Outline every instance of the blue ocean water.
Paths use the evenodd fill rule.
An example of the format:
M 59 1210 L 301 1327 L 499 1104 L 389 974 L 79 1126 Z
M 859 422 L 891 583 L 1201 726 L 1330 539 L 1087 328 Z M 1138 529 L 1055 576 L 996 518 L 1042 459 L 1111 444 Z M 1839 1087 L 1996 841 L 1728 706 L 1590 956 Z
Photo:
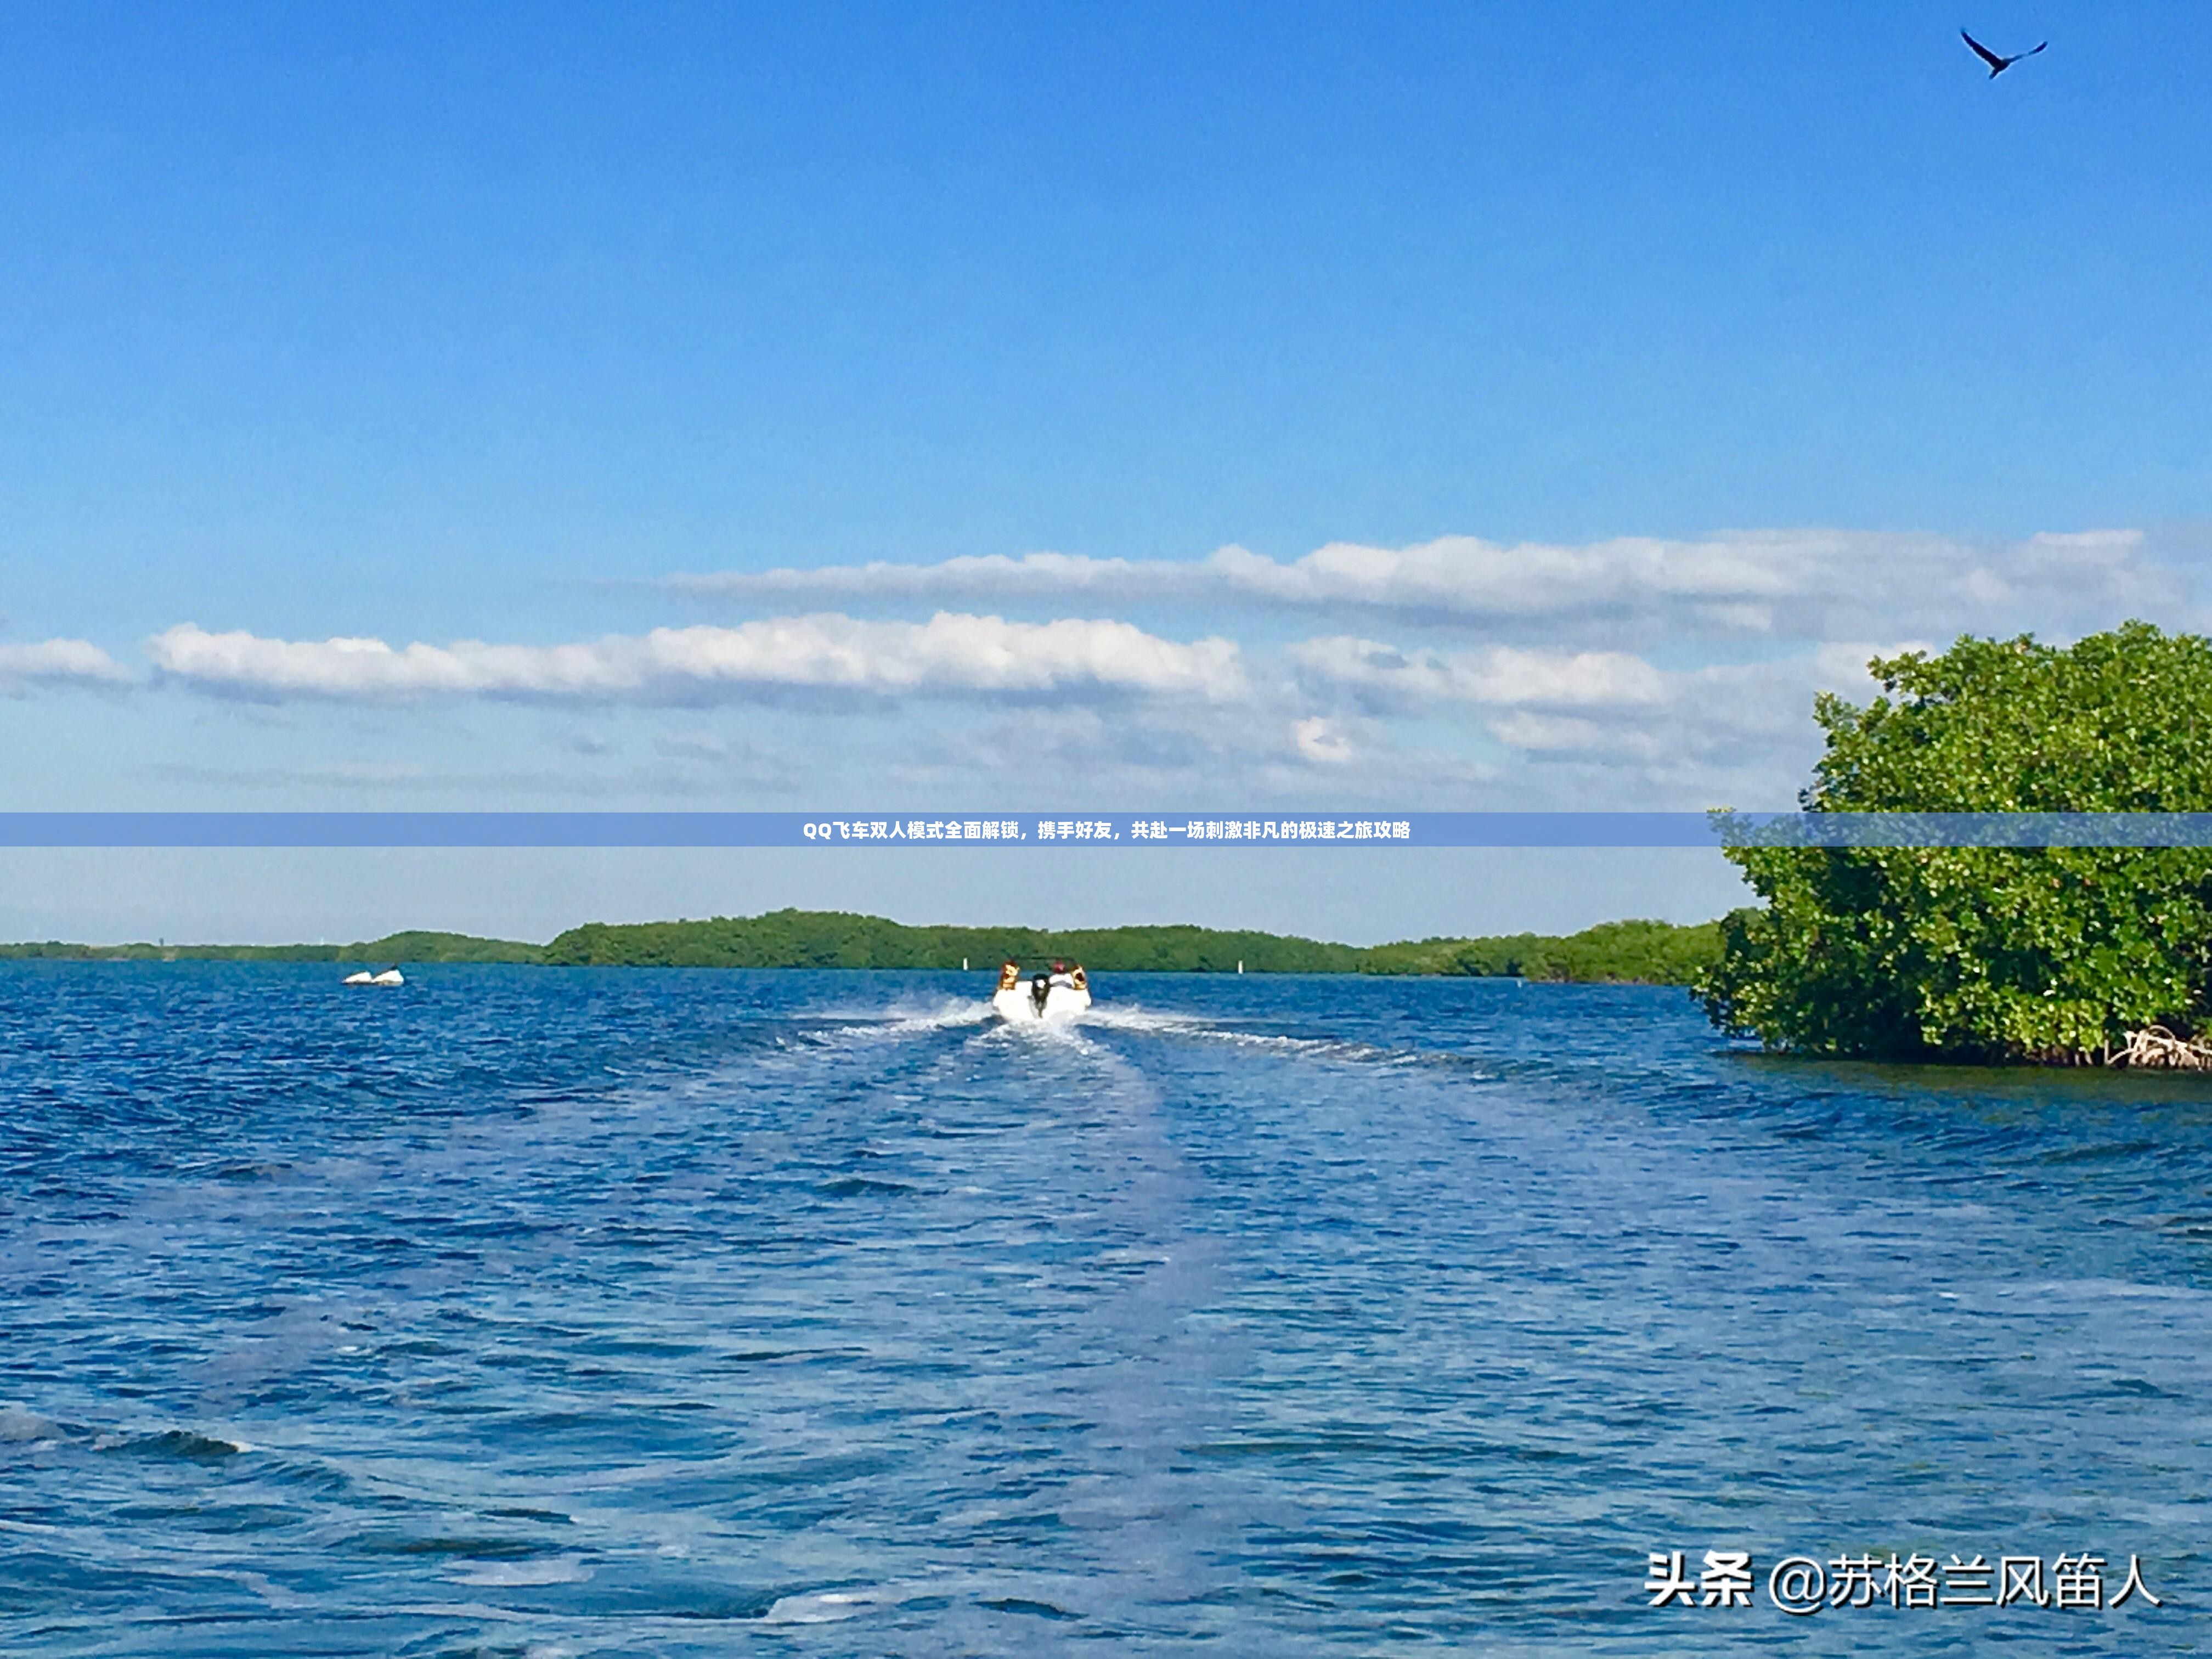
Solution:
M 1783 1062 L 1725 1049 L 1680 992 L 1476 981 L 1102 975 L 1088 1023 L 1043 1034 L 986 1021 L 982 975 L 423 969 L 400 991 L 343 990 L 325 966 L 0 964 L 0 1650 L 10 1655 L 700 1655 L 1702 1653 L 1718 1650 L 2133 1653 L 2203 1646 L 2212 1421 L 2212 1085 L 2162 1077 L 1909 1070 Z M 1830 1607 L 1799 1619 L 1769 1605 L 1765 1577 L 1782 1556 L 2077 1557 L 2087 1550 L 2116 1591 L 2130 1555 L 2164 1607 Z M 1651 1553 L 1748 1552 L 1753 1607 L 1648 1606 Z

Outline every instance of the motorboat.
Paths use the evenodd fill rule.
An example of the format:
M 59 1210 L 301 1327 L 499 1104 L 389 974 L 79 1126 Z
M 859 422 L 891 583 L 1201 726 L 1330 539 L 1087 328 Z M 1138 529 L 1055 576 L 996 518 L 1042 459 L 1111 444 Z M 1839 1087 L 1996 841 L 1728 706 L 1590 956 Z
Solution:
M 994 1012 L 1010 1023 L 1030 1023 L 1071 1020 L 1090 1007 L 1091 998 L 1088 988 L 1043 981 L 1040 996 L 1040 982 L 1032 981 L 995 993 L 993 999 Z
M 1058 963 L 1050 971 L 1041 969 L 1024 980 L 1017 963 L 1010 962 L 1002 967 L 999 988 L 991 1000 L 994 1013 L 1010 1023 L 1065 1022 L 1074 1018 L 1090 1007 L 1091 998 L 1085 975 L 1079 965 L 1071 970 Z
M 397 964 L 379 971 L 362 970 L 346 976 L 342 982 L 349 986 L 357 985 L 393 987 L 404 985 L 406 981 Z

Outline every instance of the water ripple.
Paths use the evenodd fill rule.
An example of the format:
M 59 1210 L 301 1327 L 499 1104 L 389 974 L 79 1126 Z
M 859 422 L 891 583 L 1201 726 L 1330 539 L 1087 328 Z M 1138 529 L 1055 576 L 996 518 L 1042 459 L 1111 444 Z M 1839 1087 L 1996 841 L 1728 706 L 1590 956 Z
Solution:
M 1241 1652 L 1967 1652 L 1989 1641 L 2094 1654 L 2175 1645 L 2203 1601 L 2212 1310 L 2212 1089 L 2185 1079 L 1784 1064 L 1717 1044 L 1676 992 L 1273 977 L 1108 980 L 1089 1018 L 1068 1028 L 1007 1028 L 961 976 L 423 969 L 403 992 L 362 997 L 311 966 L 27 964 L 0 967 L 0 1649 L 12 1654 L 880 1654 Z M 2166 1610 L 1729 1614 L 1644 1606 L 1647 1553 L 1735 1544 L 1758 1551 L 2138 1554 Z

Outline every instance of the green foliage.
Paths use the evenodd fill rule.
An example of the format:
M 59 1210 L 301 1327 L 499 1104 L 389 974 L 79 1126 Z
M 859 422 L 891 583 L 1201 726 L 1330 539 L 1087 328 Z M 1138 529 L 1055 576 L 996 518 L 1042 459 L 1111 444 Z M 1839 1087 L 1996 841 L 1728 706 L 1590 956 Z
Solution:
M 431 931 L 416 930 L 392 933 L 380 939 L 350 946 L 339 959 L 366 959 L 402 963 L 536 963 L 543 959 L 544 947 L 534 944 Z
M 1028 963 L 1056 957 L 1081 962 L 1094 971 L 1234 972 L 1239 961 L 1251 972 L 1356 972 L 1360 953 L 1355 947 L 1272 934 L 1170 926 L 1053 932 L 1017 927 L 911 927 L 871 916 L 787 909 L 755 917 L 626 925 L 587 924 L 559 935 L 545 948 L 544 961 L 556 965 L 789 968 L 957 969 L 964 957 L 979 971 L 1009 955 Z
M 787 968 L 957 969 L 964 957 L 979 971 L 1009 955 L 1026 963 L 1063 957 L 1099 972 L 1234 972 L 1240 961 L 1248 972 L 1490 975 L 1565 980 L 1622 980 L 1685 984 L 1718 952 L 1717 923 L 1683 928 L 1650 921 L 1607 923 L 1566 939 L 1532 935 L 1479 939 L 1432 939 L 1367 949 L 1268 933 L 1167 926 L 1050 932 L 1023 928 L 909 927 L 865 915 L 784 910 L 760 916 L 615 926 L 592 923 L 562 934 L 545 948 L 544 961 L 557 965 Z
M 2212 967 L 2212 848 L 1737 848 L 1728 851 L 1765 905 L 1724 919 L 1721 960 L 1697 986 L 1715 1023 L 1759 1036 L 1771 1047 L 1825 1054 L 1994 1060 L 2081 1060 L 2154 1022 L 2186 1031 L 2204 1023 Z M 2202 811 L 2212 810 L 2212 641 L 2132 623 L 2069 647 L 1965 637 L 1940 656 L 1912 652 L 1869 665 L 1884 693 L 1863 709 L 1825 694 L 1814 706 L 1827 747 L 1802 803 L 1808 811 Z
M 1510 976 L 1560 981 L 1616 981 L 1687 985 L 1719 957 L 1719 923 L 1679 926 L 1655 921 L 1627 921 L 1601 924 L 1567 937 L 1522 934 L 1462 939 L 1435 939 L 1376 946 L 1365 952 L 1360 971 L 1373 974 L 1418 974 Z
M 534 963 L 542 959 L 543 947 L 532 944 L 430 931 L 408 931 L 392 934 L 374 941 L 338 945 L 240 945 L 132 944 L 101 946 L 55 941 L 0 944 L 0 959 L 49 959 L 106 961 L 229 960 L 244 961 L 386 963 Z

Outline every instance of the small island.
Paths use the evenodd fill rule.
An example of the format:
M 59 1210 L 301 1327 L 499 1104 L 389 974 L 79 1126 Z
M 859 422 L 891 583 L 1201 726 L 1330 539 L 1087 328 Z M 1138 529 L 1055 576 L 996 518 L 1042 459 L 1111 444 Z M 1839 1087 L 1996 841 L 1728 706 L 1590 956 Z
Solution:
M 1719 959 L 1720 923 L 1605 922 L 1567 937 L 1533 934 L 1411 941 L 1364 947 L 1255 931 L 1223 931 L 1189 926 L 1141 926 L 1054 932 L 1023 927 L 910 926 L 866 915 L 785 909 L 758 915 L 632 924 L 586 923 L 543 945 L 420 930 L 346 945 L 254 945 L 137 944 L 100 946 L 52 941 L 0 945 L 0 958 L 137 962 L 155 961 L 366 962 L 513 963 L 570 968 L 913 969 L 957 970 L 964 961 L 994 968 L 1003 957 L 1079 959 L 1097 973 L 1278 973 L 1510 977 L 1562 982 L 1629 982 L 1687 986 Z

